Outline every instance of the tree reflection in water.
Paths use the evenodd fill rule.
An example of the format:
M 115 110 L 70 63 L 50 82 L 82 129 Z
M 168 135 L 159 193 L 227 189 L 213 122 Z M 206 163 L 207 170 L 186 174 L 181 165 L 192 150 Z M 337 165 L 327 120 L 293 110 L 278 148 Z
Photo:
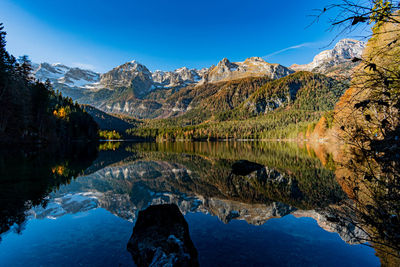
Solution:
M 27 212 L 34 206 L 38 205 L 47 206 L 47 195 L 64 184 L 68 184 L 92 164 L 97 155 L 97 149 L 95 144 L 82 144 L 76 143 L 67 147 L 51 147 L 47 148 L 29 147 L 13 147 L 12 149 L 0 150 L 0 233 L 1 234 L 8 231 L 13 225 L 16 231 L 20 233 L 24 228 L 24 224 L 27 216 Z
M 0 160 L 1 194 L 0 206 L 1 218 L 1 233 L 8 231 L 13 224 L 19 225 L 19 232 L 23 227 L 27 212 L 33 205 L 46 205 L 48 193 L 57 190 L 51 197 L 61 197 L 69 193 L 95 192 L 99 198 L 98 205 L 121 217 L 133 216 L 153 203 L 174 203 L 186 211 L 204 211 L 217 216 L 226 223 L 233 219 L 244 219 L 252 224 L 263 224 L 271 218 L 290 214 L 315 218 L 323 229 L 337 232 L 348 243 L 366 243 L 375 249 L 384 265 L 398 265 L 399 237 L 399 186 L 398 161 L 387 153 L 367 153 L 363 151 L 343 151 L 331 154 L 318 147 L 305 146 L 300 148 L 296 143 L 207 143 L 164 143 L 106 144 L 97 155 L 98 148 L 73 148 L 66 150 L 27 152 L 22 150 L 11 157 L 2 156 Z M 67 184 L 81 173 L 86 176 L 75 180 L 72 186 L 56 190 L 60 185 Z
M 350 199 L 343 201 L 340 205 L 330 208 L 330 212 L 334 214 L 339 224 L 346 225 L 352 225 L 364 234 L 356 236 L 360 242 L 373 247 L 383 266 L 400 266 L 400 183 L 399 148 L 397 142 L 394 142 L 388 134 L 389 144 L 387 139 L 373 141 L 369 146 L 358 147 L 354 146 L 348 146 L 343 148 L 338 152 L 334 153 L 335 165 L 334 163 L 336 179 Z

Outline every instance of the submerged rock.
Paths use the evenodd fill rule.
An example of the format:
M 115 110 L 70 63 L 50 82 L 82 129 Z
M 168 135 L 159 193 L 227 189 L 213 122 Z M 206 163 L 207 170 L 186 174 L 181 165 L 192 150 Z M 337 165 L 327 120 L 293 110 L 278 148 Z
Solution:
M 134 228 L 133 233 L 128 243 L 127 248 L 131 255 L 137 266 L 198 266 L 197 251 L 189 235 L 189 230 L 188 225 L 178 207 L 174 204 L 159 205 L 151 206 L 145 210 L 139 212 L 138 218 Z

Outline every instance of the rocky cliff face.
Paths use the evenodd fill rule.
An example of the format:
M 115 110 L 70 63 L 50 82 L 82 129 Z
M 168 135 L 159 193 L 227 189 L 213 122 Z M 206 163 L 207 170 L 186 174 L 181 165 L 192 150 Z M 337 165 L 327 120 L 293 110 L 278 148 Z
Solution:
M 140 97 L 144 95 L 153 89 L 154 89 L 153 83 L 152 76 L 151 72 L 143 65 L 136 61 L 131 61 L 117 67 L 106 73 L 101 75 L 100 84 L 105 88 L 109 89 L 128 88 L 132 89 L 135 95 Z
M 267 77 L 273 79 L 277 79 L 288 75 L 294 72 L 293 71 L 281 65 L 277 64 L 272 64 L 268 63 L 259 57 L 251 57 L 242 62 L 236 62 L 232 63 L 226 58 L 220 61 L 215 67 L 211 67 L 205 75 L 201 83 L 224 81 L 237 79 L 249 77 Z
M 333 76 L 336 74 L 349 74 L 352 68 L 357 65 L 350 60 L 355 57 L 360 58 L 365 48 L 366 44 L 365 42 L 349 39 L 343 39 L 338 42 L 333 49 L 323 51 L 314 57 L 313 61 L 309 64 L 301 65 L 293 64 L 290 68 L 297 71 L 309 71 L 316 72 Z
M 163 88 L 164 87 L 170 88 L 171 87 L 181 87 L 186 86 L 190 84 L 195 84 L 199 82 L 202 78 L 204 74 L 207 69 L 198 70 L 194 69 L 190 69 L 183 67 L 173 71 L 168 71 L 166 72 L 158 70 L 152 73 L 153 83 L 154 81 L 155 86 Z

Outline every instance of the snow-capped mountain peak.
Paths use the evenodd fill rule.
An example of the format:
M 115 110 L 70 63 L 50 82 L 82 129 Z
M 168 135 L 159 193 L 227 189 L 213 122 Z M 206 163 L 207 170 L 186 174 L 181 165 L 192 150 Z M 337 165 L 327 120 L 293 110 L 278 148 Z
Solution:
M 189 69 L 186 67 L 182 67 L 172 71 L 166 71 L 166 72 L 158 70 L 152 73 L 152 77 L 154 82 L 157 87 L 179 87 L 186 86 L 190 84 L 196 83 L 201 80 L 202 72 L 195 69 Z
M 295 64 L 291 66 L 292 69 L 298 71 L 303 70 L 307 71 L 311 71 L 323 73 L 328 73 L 332 67 L 338 66 L 342 64 L 350 63 L 352 58 L 357 57 L 361 57 L 367 43 L 361 41 L 349 39 L 342 39 L 336 44 L 334 48 L 330 50 L 326 50 L 321 52 L 315 56 L 312 62 L 304 65 L 299 65 Z
M 64 85 L 73 88 L 78 89 L 78 88 L 82 89 L 92 87 L 93 84 L 99 82 L 100 74 L 93 71 L 77 68 L 72 68 L 64 65 L 60 63 L 51 64 L 47 63 L 42 63 L 38 64 L 33 64 L 33 73 L 36 78 L 37 79 L 43 82 L 49 79 L 56 87 Z

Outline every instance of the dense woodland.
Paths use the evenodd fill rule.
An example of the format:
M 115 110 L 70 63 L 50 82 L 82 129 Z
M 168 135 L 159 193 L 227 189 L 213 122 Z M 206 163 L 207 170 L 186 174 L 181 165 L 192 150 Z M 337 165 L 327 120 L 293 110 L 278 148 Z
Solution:
M 98 129 L 97 125 L 89 114 L 86 113 L 77 103 L 73 103 L 72 99 L 63 97 L 60 93 L 53 90 L 49 82 L 43 83 L 37 81 L 33 79 L 31 74 L 32 68 L 31 63 L 27 56 L 23 56 L 17 59 L 6 51 L 6 33 L 1 23 L 0 26 L 0 137 L 1 143 L 6 143 L 55 142 L 60 142 L 67 143 L 74 140 L 90 140 L 97 139 Z
M 250 78 L 205 86 L 200 86 L 196 88 L 185 88 L 173 97 L 187 97 L 193 104 L 194 108 L 179 116 L 158 120 L 151 120 L 127 131 L 130 135 L 147 139 L 170 140 L 207 140 L 230 139 L 283 139 L 288 138 L 292 139 L 307 135 L 320 117 L 333 109 L 336 103 L 347 87 L 346 83 L 340 82 L 324 75 L 307 72 L 298 72 L 274 81 L 264 78 Z

